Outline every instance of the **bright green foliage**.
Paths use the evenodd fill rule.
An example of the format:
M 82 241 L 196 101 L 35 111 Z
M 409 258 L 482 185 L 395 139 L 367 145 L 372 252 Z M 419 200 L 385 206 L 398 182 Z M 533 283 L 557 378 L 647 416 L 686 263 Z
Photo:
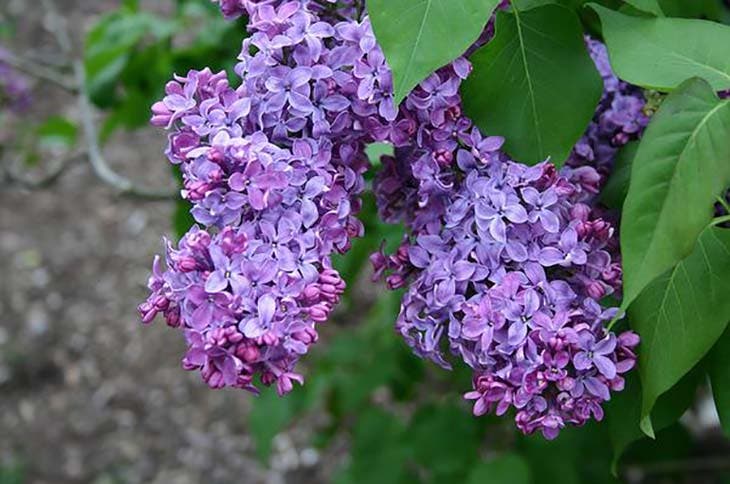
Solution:
M 466 112 L 485 133 L 504 136 L 506 151 L 516 159 L 526 164 L 535 164 L 549 157 L 558 167 L 566 160 L 573 146 L 583 133 L 592 117 L 602 92 L 601 80 L 586 50 L 579 21 L 573 11 L 558 5 L 546 5 L 522 12 L 498 12 L 495 38 L 473 56 L 474 71 L 461 88 Z
M 644 87 L 665 91 L 673 90 L 690 77 L 701 77 L 708 81 L 715 90 L 730 89 L 730 27 L 706 20 L 669 18 L 641 18 L 622 14 L 595 4 L 590 4 L 601 18 L 603 34 L 609 51 L 613 69 L 622 80 Z
M 400 103 L 414 87 L 434 71 L 463 54 L 472 43 L 477 40 L 499 0 L 369 0 L 367 4 L 374 32 L 393 73 L 394 97 L 396 104 Z
M 692 254 L 675 267 L 652 282 L 629 308 L 629 319 L 632 327 L 643 337 L 639 357 L 639 369 L 643 391 L 641 416 L 643 430 L 651 436 L 651 422 L 647 419 L 658 397 L 671 388 L 708 352 L 722 333 L 730 319 L 730 230 L 708 227 L 699 238 Z
M 232 23 L 221 18 L 214 5 L 195 2 L 180 2 L 175 16 L 171 18 L 156 15 L 139 9 L 134 2 L 130 2 L 103 17 L 88 34 L 85 43 L 84 60 L 87 77 L 87 89 L 90 97 L 95 105 L 108 111 L 108 116 L 100 131 L 102 139 L 107 139 L 116 128 L 122 127 L 130 129 L 144 126 L 150 118 L 149 106 L 161 97 L 164 86 L 174 73 L 185 74 L 189 69 L 207 65 L 216 70 L 232 67 L 233 60 L 238 54 L 245 31 L 240 22 Z M 173 47 L 172 37 L 183 32 L 191 38 L 189 42 Z
M 633 163 L 631 182 L 622 213 L 621 244 L 624 269 L 624 308 L 628 306 L 652 280 L 671 268 L 691 252 L 700 233 L 712 219 L 715 198 L 730 185 L 730 144 L 726 141 L 730 128 L 730 101 L 720 101 L 705 81 L 695 79 L 687 82 L 665 100 L 646 131 Z

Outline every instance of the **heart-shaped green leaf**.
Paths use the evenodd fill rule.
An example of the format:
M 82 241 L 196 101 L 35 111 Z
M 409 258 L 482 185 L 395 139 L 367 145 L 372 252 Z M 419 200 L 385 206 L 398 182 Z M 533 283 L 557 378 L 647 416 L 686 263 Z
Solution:
M 527 164 L 535 164 L 549 157 L 559 166 L 563 163 L 591 120 L 601 96 L 602 88 L 601 79 L 585 47 L 581 25 L 575 13 L 564 7 L 555 4 L 542 6 L 523 12 L 498 12 L 495 38 L 471 57 L 475 70 L 462 86 L 462 95 L 466 112 L 485 133 L 506 136 L 505 150 L 516 159 Z

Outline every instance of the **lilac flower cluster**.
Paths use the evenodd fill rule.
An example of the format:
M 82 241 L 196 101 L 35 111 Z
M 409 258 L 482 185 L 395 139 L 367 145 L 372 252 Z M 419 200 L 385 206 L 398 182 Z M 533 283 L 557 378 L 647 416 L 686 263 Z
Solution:
M 586 41 L 589 51 L 604 82 L 604 91 L 598 108 L 593 119 L 586 132 L 576 145 L 568 161 L 571 166 L 593 165 L 604 179 L 610 174 L 618 150 L 629 142 L 638 139 L 648 124 L 649 116 L 645 109 L 647 103 L 641 88 L 619 80 L 611 69 L 606 46 L 600 42 L 587 37 Z
M 286 393 L 303 378 L 293 370 L 296 362 L 317 339 L 316 325 L 327 319 L 344 289 L 344 282 L 330 264 L 330 255 L 350 249 L 350 238 L 362 235 L 363 225 L 356 219 L 367 161 L 363 148 L 372 140 L 371 126 L 380 126 L 396 116 L 392 98 L 381 91 L 374 66 L 384 71 L 384 62 L 367 21 L 334 21 L 356 5 L 337 6 L 337 14 L 320 2 L 243 1 L 219 3 L 228 17 L 247 13 L 251 35 L 245 40 L 236 70 L 242 83 L 234 90 L 224 73 L 213 73 L 207 69 L 178 76 L 166 86 L 166 97 L 152 107 L 152 124 L 171 129 L 167 156 L 183 170 L 183 197 L 193 203 L 192 215 L 206 230 L 194 227 L 175 248 L 168 243 L 165 270 L 158 261 L 149 285 L 152 294 L 139 308 L 146 323 L 162 312 L 171 326 L 183 329 L 189 348 L 183 363 L 186 369 L 199 370 L 210 387 L 233 386 L 255 391 L 254 376 L 267 386 L 276 382 L 279 393 Z
M 625 385 L 622 375 L 635 365 L 638 336 L 630 331 L 617 336 L 603 328 L 618 310 L 604 310 L 597 301 L 620 291 L 621 271 L 613 226 L 591 205 L 603 179 L 595 167 L 610 163 L 619 146 L 640 133 L 646 122 L 640 92 L 613 82 L 614 76 L 604 76 L 606 92 L 592 124 L 565 168 L 558 172 L 552 164 L 544 163 L 529 167 L 512 160 L 501 150 L 503 138 L 482 135 L 462 113 L 458 87 L 471 68 L 467 60 L 461 58 L 425 80 L 406 100 L 392 131 L 416 131 L 404 144 L 396 143 L 395 157 L 385 157 L 375 187 L 381 214 L 386 221 L 404 221 L 410 232 L 394 255 L 378 252 L 371 257 L 378 277 L 384 276 L 390 288 L 406 288 L 396 327 L 417 354 L 450 369 L 445 352 L 449 352 L 474 369 L 473 389 L 464 396 L 473 401 L 476 416 L 490 411 L 500 415 L 514 407 L 516 424 L 525 434 L 540 430 L 546 438 L 554 438 L 564 426 L 603 418 L 602 404 Z M 590 51 L 602 71 L 608 66 L 604 51 L 590 40 Z
M 0 107 L 7 106 L 12 112 L 21 112 L 26 110 L 31 104 L 31 88 L 29 80 L 23 75 L 16 70 L 5 60 L 9 54 L 5 49 L 0 48 Z

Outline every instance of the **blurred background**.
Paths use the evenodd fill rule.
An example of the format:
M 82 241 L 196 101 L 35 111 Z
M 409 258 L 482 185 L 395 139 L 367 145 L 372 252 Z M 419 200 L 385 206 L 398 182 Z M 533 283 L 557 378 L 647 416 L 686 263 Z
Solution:
M 372 199 L 367 196 L 363 216 L 369 234 L 336 263 L 351 285 L 334 319 L 327 324 L 321 341 L 302 364 L 307 383 L 282 400 L 269 390 L 257 398 L 237 390 L 210 391 L 197 375 L 180 369 L 184 341 L 162 323 L 142 328 L 134 308 L 146 295 L 145 285 L 153 255 L 162 249 L 161 236 L 176 237 L 191 225 L 186 205 L 176 199 L 177 176 L 164 158 L 165 133 L 147 126 L 150 105 L 159 98 L 171 73 L 209 66 L 214 70 L 231 69 L 245 33 L 244 22 L 225 22 L 209 0 L 63 0 L 47 1 L 1 0 L 0 5 L 0 479 L 0 484 L 39 483 L 441 483 L 730 483 L 730 447 L 722 435 L 706 386 L 701 383 L 694 404 L 679 422 L 660 432 L 656 441 L 635 441 L 612 472 L 613 452 L 606 424 L 564 431 L 556 442 L 517 435 L 509 419 L 474 418 L 460 394 L 470 388 L 468 371 L 445 372 L 414 358 L 392 329 L 400 296 L 371 283 L 367 256 L 385 240 L 397 244 L 401 229 L 378 224 Z M 728 15 L 718 1 L 689 0 L 691 15 Z

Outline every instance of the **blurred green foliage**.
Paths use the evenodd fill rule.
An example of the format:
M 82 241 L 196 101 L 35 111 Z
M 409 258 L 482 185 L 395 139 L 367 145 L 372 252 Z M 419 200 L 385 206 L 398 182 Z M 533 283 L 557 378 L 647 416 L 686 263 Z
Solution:
M 25 472 L 23 466 L 19 464 L 9 464 L 7 465 L 0 465 L 0 484 L 22 484 L 26 482 L 25 476 Z

